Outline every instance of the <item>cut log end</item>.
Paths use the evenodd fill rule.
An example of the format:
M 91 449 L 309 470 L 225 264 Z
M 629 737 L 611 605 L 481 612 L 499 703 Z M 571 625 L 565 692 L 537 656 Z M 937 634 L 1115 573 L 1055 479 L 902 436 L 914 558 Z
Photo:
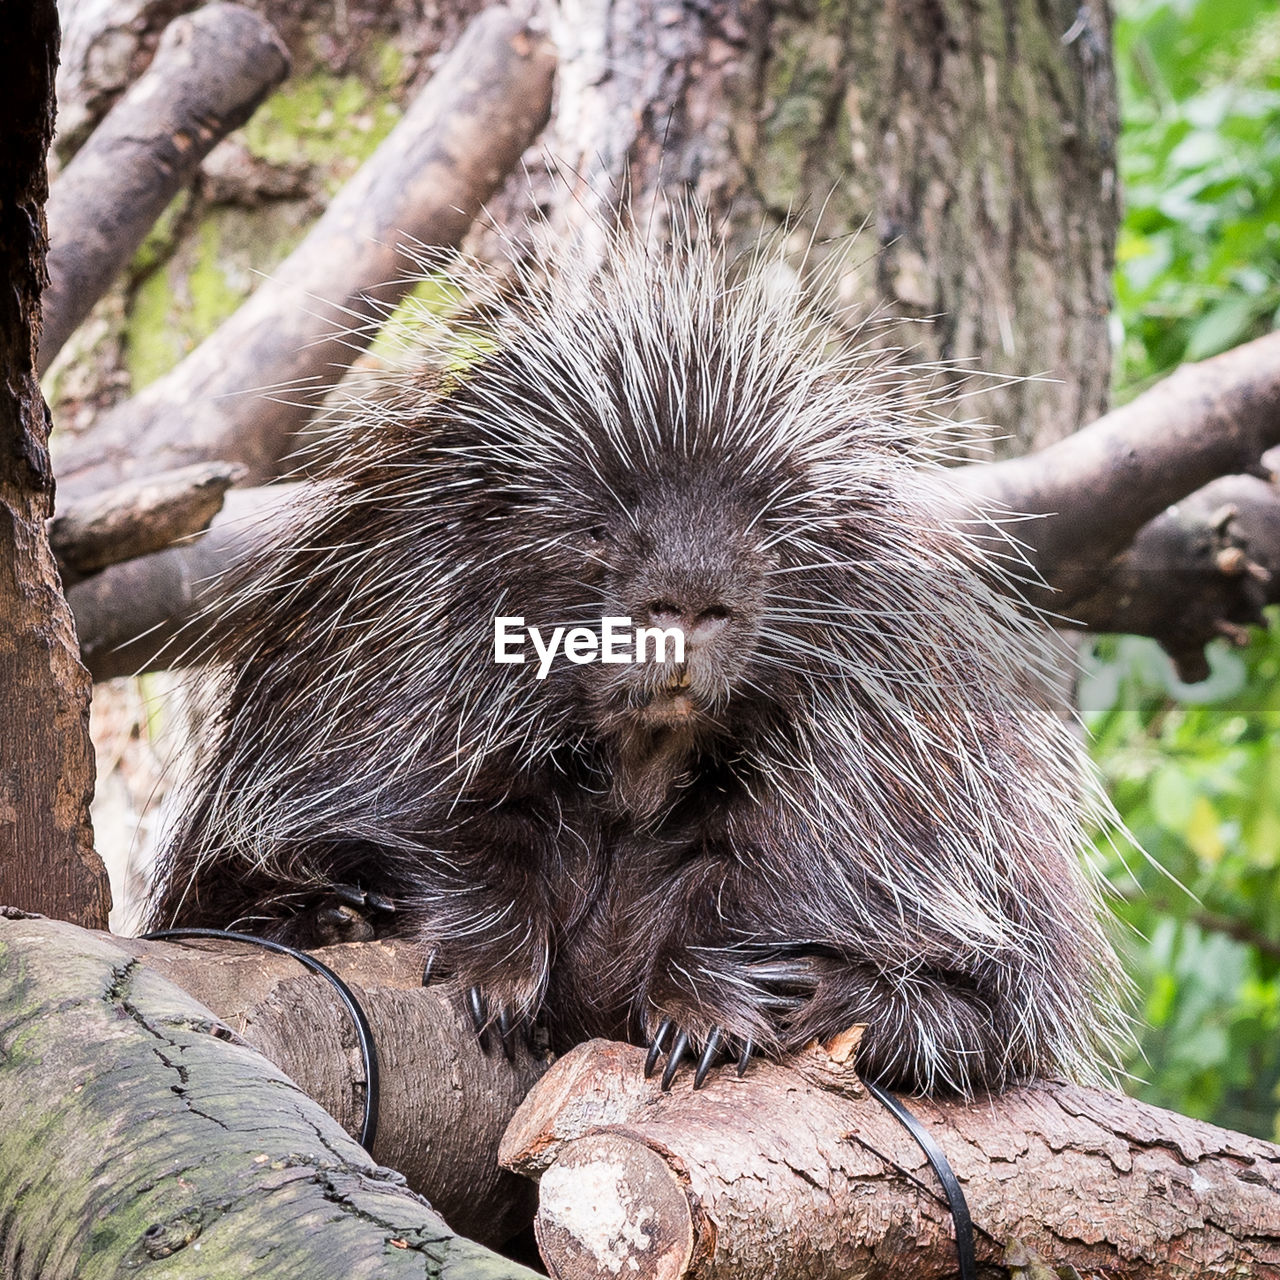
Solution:
M 676 1280 L 687 1272 L 695 1242 L 694 1216 L 687 1189 L 675 1169 L 651 1147 L 620 1134 L 599 1134 L 571 1143 L 542 1178 L 535 1230 L 539 1248 L 551 1275 L 560 1280 L 580 1280 L 609 1275 L 645 1276 L 657 1280 Z

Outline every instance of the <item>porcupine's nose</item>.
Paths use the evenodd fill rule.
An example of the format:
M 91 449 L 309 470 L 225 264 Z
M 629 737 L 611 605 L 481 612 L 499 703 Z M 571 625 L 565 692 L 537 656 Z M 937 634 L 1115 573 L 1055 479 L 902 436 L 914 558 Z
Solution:
M 689 605 L 665 598 L 652 601 L 648 606 L 648 617 L 646 625 L 666 629 L 678 627 L 684 634 L 686 649 L 699 647 L 714 639 L 727 626 L 732 612 L 720 602 L 699 602 Z

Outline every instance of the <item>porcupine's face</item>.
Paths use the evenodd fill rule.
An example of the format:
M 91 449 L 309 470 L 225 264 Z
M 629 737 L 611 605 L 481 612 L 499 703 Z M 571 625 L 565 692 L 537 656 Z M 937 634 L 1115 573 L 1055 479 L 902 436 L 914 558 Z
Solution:
M 862 571 L 870 553 L 864 532 L 882 530 L 895 513 L 862 516 L 883 504 L 886 474 L 902 471 L 895 414 L 888 410 L 874 357 L 847 365 L 825 353 L 827 330 L 794 289 L 776 286 L 761 263 L 732 276 L 716 250 L 688 245 L 667 257 L 622 242 L 601 272 L 581 272 L 568 260 L 503 316 L 495 351 L 471 369 L 448 403 L 459 436 L 442 460 L 473 463 L 469 482 L 440 467 L 451 492 L 468 483 L 466 557 L 476 564 L 486 603 L 548 636 L 551 629 L 602 632 L 605 618 L 629 618 L 632 626 L 683 630 L 687 647 L 683 662 L 577 662 L 562 651 L 551 664 L 495 670 L 497 697 L 510 710 L 484 712 L 528 739 L 536 722 L 541 740 L 597 741 L 613 759 L 661 760 L 630 810 L 654 806 L 664 778 L 675 784 L 704 749 L 724 761 L 750 758 L 756 736 L 783 742 L 793 724 L 812 724 L 815 665 L 824 684 L 847 671 L 850 630 L 832 632 L 827 617 L 842 618 L 857 597 L 846 577 Z
M 748 690 L 747 678 L 761 623 L 767 574 L 774 558 L 759 550 L 739 478 L 736 492 L 717 482 L 716 475 L 671 460 L 670 466 L 628 477 L 636 487 L 624 512 L 589 530 L 587 541 L 588 574 L 595 580 L 606 615 L 629 617 L 634 627 L 680 629 L 684 638 L 684 658 L 591 667 L 589 697 L 597 728 L 604 733 L 656 734 L 704 740 L 734 724 Z

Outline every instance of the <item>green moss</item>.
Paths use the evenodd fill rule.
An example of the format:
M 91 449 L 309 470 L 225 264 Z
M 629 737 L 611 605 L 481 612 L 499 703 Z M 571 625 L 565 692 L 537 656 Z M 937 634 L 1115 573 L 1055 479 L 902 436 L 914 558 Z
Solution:
M 279 201 L 253 210 L 221 205 L 195 217 L 189 193 L 175 199 L 141 249 L 133 264 L 134 288 L 124 329 L 123 360 L 135 392 L 168 371 L 242 304 L 266 273 L 270 274 L 302 238 L 315 215 L 314 201 Z M 361 57 L 361 66 L 341 77 L 320 69 L 293 80 L 263 104 L 243 130 L 244 143 L 254 155 L 271 164 L 310 165 L 317 173 L 317 193 L 323 200 L 337 191 L 394 127 L 401 113 L 392 99 L 405 74 L 405 58 L 392 40 L 371 45 Z
M 385 91 L 391 91 L 399 88 L 404 78 L 405 59 L 402 52 L 394 42 L 388 41 L 377 50 L 375 56 L 378 84 Z
M 245 143 L 254 154 L 273 164 L 311 164 L 322 170 L 331 195 L 376 148 L 400 119 L 400 109 L 384 95 L 400 72 L 400 54 L 388 44 L 381 51 L 375 76 L 352 74 L 337 76 L 322 70 L 289 82 L 262 105 L 244 128 Z
M 208 210 L 167 262 L 143 277 L 132 294 L 124 335 L 124 361 L 135 392 L 165 373 L 228 318 L 259 285 L 262 273 L 272 272 L 304 235 L 311 215 L 305 205 L 281 204 L 261 209 L 218 207 Z
M 206 220 L 200 229 L 197 256 L 187 279 L 191 296 L 187 322 L 188 332 L 194 344 L 206 337 L 239 306 L 250 290 L 232 286 L 224 269 L 220 219 L 215 216 Z
M 188 189 L 180 192 L 173 198 L 149 231 L 133 258 L 131 269 L 135 274 L 143 274 L 154 269 L 172 254 L 180 234 L 181 224 L 191 200 L 191 193 Z
M 146 277 L 135 292 L 126 328 L 125 361 L 135 393 L 170 369 L 239 306 L 249 290 L 232 286 L 222 266 L 219 218 L 217 212 L 202 222 L 193 245 L 187 247 L 193 258 L 183 254 Z M 190 264 L 186 279 L 188 297 L 180 300 L 172 287 L 172 278 L 185 257 Z
M 170 321 L 176 312 L 168 271 L 162 268 L 145 277 L 134 293 L 125 330 L 123 356 L 133 390 L 138 391 L 170 369 L 184 354 L 182 336 Z

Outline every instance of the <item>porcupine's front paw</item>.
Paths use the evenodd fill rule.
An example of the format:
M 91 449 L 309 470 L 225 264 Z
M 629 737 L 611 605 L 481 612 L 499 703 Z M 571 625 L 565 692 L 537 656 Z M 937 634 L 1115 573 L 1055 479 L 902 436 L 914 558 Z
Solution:
M 424 970 L 423 985 L 446 980 L 459 991 L 482 1050 L 487 1055 L 491 1049 L 492 1032 L 508 1061 L 515 1061 L 517 1040 L 523 1041 L 530 1053 L 537 1057 L 545 1056 L 548 1046 L 546 1032 L 539 1019 L 545 984 L 545 969 L 532 966 L 522 973 L 509 966 L 505 973 L 468 965 L 464 957 L 450 956 L 441 948 L 434 948 L 430 954 Z
M 647 1050 L 645 1077 L 651 1076 L 664 1052 L 666 1060 L 661 1079 L 662 1090 L 669 1090 L 684 1059 L 696 1064 L 692 1088 L 701 1088 L 712 1066 L 736 1058 L 738 1076 L 743 1075 L 754 1053 L 776 1051 L 781 1045 L 781 1030 L 812 995 L 818 983 L 811 958 L 802 954 L 767 954 L 745 949 L 689 948 L 679 960 L 669 960 L 664 972 L 652 980 L 644 996 Z
M 814 992 L 785 1023 L 785 1047 L 793 1050 L 814 1039 L 825 1040 L 856 1024 L 866 1026 L 854 1060 L 858 1073 L 877 1084 L 915 1094 L 967 1096 L 984 1089 L 997 1091 L 1011 1083 L 1031 1077 L 1042 1066 L 1028 1032 L 1033 1015 L 1011 1003 L 1019 984 L 1006 980 L 1003 989 L 993 985 L 980 973 L 917 963 L 895 969 L 855 962 L 824 959 L 815 969 L 818 979 Z

